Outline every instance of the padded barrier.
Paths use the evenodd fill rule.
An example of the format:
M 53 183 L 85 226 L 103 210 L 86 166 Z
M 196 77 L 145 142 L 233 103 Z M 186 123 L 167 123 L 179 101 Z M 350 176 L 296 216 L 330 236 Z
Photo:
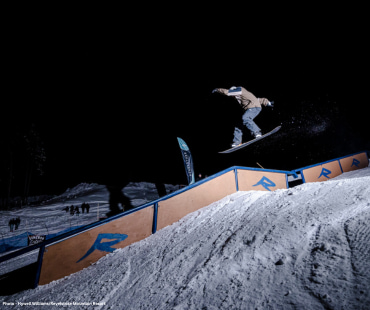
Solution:
M 320 182 L 329 180 L 343 173 L 367 167 L 369 165 L 369 161 L 367 152 L 362 152 L 339 158 L 319 164 L 306 167 L 295 170 L 295 172 L 300 172 L 304 183 L 311 182 Z
M 288 188 L 287 175 L 290 172 L 285 172 L 272 170 L 260 169 L 238 169 L 238 185 L 240 191 L 261 190 L 266 191 L 273 191 L 279 189 L 284 189 Z
M 319 165 L 305 169 L 301 171 L 303 182 L 319 182 L 326 181 L 341 174 L 343 174 L 342 173 L 339 161 L 335 160 L 321 165 Z
M 35 281 L 35 287 L 39 284 L 46 284 L 86 268 L 108 253 L 112 252 L 116 249 L 125 247 L 149 236 L 157 230 L 172 224 L 186 215 L 221 199 L 226 196 L 239 191 L 259 190 L 270 191 L 288 188 L 288 174 L 297 177 L 297 173 L 301 174 L 303 182 L 310 182 L 325 181 L 344 172 L 367 167 L 369 163 L 367 152 L 361 152 L 315 165 L 291 171 L 285 171 L 240 167 L 232 167 L 212 176 L 159 199 L 108 219 L 79 228 L 75 232 L 70 232 L 39 244 L 22 249 L 4 256 L 0 257 L 0 263 L 39 248 L 38 270 Z
M 45 251 L 43 258 L 39 284 L 46 284 L 81 270 L 91 265 L 102 257 L 116 249 L 125 247 L 133 243 L 141 240 L 151 235 L 152 231 L 153 214 L 154 210 L 153 205 L 146 208 L 135 212 L 114 220 L 103 225 L 81 233 L 58 243 L 48 246 Z
M 341 167 L 343 172 L 347 172 L 359 169 L 365 168 L 369 165 L 369 161 L 368 156 L 366 152 L 362 152 L 364 153 L 361 153 L 342 158 L 339 159 Z
M 161 229 L 179 220 L 186 215 L 225 197 L 237 191 L 235 176 L 235 171 L 230 171 L 198 186 L 192 188 L 184 192 L 165 200 L 159 202 L 157 224 L 157 228 Z
M 272 191 L 277 189 L 288 188 L 287 175 L 292 172 L 286 171 L 271 170 L 254 168 L 234 167 L 234 170 L 228 172 L 220 175 L 198 186 L 191 188 L 187 191 L 159 202 L 157 227 L 160 229 L 172 224 L 188 214 L 206 206 L 240 190 L 242 191 L 255 190 Z
M 157 229 L 161 229 L 176 222 L 188 214 L 206 206 L 227 196 L 240 190 L 274 190 L 280 188 L 287 188 L 287 172 L 239 167 L 232 167 L 212 177 L 205 179 L 171 195 L 163 197 L 153 204 L 137 211 L 104 224 L 46 247 L 42 260 L 39 284 L 46 284 L 86 268 L 108 253 L 145 238 Z

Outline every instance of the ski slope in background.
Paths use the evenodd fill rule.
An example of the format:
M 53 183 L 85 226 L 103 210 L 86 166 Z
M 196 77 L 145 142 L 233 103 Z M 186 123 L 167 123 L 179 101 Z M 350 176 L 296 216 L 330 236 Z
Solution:
M 40 306 L 22 306 L 16 303 L 43 302 L 79 303 L 79 306 L 65 305 L 69 309 L 92 309 L 92 302 L 99 303 L 93 309 L 308 309 L 367 309 L 370 302 L 370 167 L 344 174 L 327 182 L 303 184 L 290 189 L 271 192 L 258 191 L 238 192 L 189 215 L 144 240 L 110 253 L 88 268 L 52 283 L 10 296 L 0 296 L 0 302 L 7 309 L 39 309 Z M 61 205 L 55 204 L 55 219 L 60 212 Z M 58 305 L 50 305 L 46 309 L 61 309 Z M 89 202 L 89 195 L 82 198 Z M 91 191 L 91 201 L 95 197 Z M 141 195 L 145 189 L 141 186 Z
M 49 235 L 53 236 L 62 232 L 81 226 L 96 222 L 99 217 L 105 217 L 109 210 L 109 192 L 104 185 L 82 183 L 60 195 L 53 198 L 39 206 L 28 206 L 16 210 L 4 211 L 0 210 L 0 245 L 9 243 L 25 247 L 27 244 L 27 233 L 39 235 Z M 123 190 L 124 195 L 131 199 L 131 203 L 135 207 L 142 205 L 148 202 L 159 198 L 155 184 L 144 182 L 139 183 L 129 183 Z M 20 216 L 21 223 L 18 229 L 10 233 L 9 220 Z M 69 212 L 63 211 L 64 208 L 71 205 L 78 206 L 80 211 L 79 215 L 71 216 Z M 89 213 L 82 213 L 81 206 L 84 202 L 89 203 L 90 207 Z M 176 185 L 165 185 L 167 193 L 172 192 L 180 188 Z M 17 244 L 7 238 L 15 239 L 18 235 L 25 235 Z

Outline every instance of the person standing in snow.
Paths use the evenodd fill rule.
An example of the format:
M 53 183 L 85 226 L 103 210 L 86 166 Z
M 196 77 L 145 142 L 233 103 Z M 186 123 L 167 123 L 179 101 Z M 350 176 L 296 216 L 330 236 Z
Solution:
M 15 230 L 18 230 L 18 228 L 20 224 L 21 220 L 20 221 L 20 217 L 16 217 L 18 218 L 14 219 Z
M 110 210 L 107 214 L 108 218 L 112 216 L 131 209 L 134 208 L 131 203 L 131 199 L 124 195 L 123 190 L 123 188 L 129 183 L 124 181 L 124 182 L 120 183 L 118 182 L 112 185 L 108 185 L 106 186 L 108 190 L 110 195 L 109 198 L 109 204 Z M 119 205 L 121 205 L 122 209 L 121 209 Z
M 11 218 L 9 222 L 10 232 L 13 232 L 13 227 L 14 229 L 15 221 L 13 217 L 12 220 Z
M 159 197 L 162 197 L 167 195 L 167 190 L 166 192 L 165 184 L 161 182 L 156 182 L 155 184 L 158 194 Z
M 243 125 L 247 127 L 255 139 L 262 136 L 261 130 L 254 121 L 254 119 L 261 111 L 263 106 L 273 107 L 274 102 L 269 100 L 265 98 L 256 98 L 252 93 L 248 91 L 243 87 L 236 87 L 234 86 L 229 89 L 219 88 L 214 89 L 211 93 L 219 93 L 225 95 L 234 97 L 245 111 L 242 117 Z M 235 147 L 241 144 L 242 140 L 243 132 L 239 127 L 235 127 L 234 134 L 233 144 L 230 146 Z
M 83 204 L 81 206 L 82 213 L 86 213 L 85 212 L 86 205 L 84 201 Z

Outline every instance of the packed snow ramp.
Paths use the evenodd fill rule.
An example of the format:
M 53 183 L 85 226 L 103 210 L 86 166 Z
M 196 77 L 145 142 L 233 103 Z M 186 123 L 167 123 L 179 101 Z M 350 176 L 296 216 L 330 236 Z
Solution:
M 92 225 L 86 228 L 78 234 L 69 237 L 63 240 L 59 240 L 47 246 L 43 253 L 39 284 L 46 284 L 86 268 L 107 254 L 119 248 L 123 248 L 133 243 L 146 238 L 156 231 L 174 223 L 186 215 L 208 205 L 240 190 L 243 191 L 254 190 L 271 191 L 288 187 L 288 171 L 283 171 L 237 167 L 232 167 L 217 174 L 148 204 Z
M 178 221 L 185 216 L 239 191 L 274 191 L 280 189 L 287 189 L 290 181 L 298 180 L 302 183 L 327 181 L 345 172 L 364 168 L 369 165 L 368 152 L 361 152 L 314 165 L 290 171 L 286 171 L 240 167 L 232 167 L 161 198 L 148 203 L 131 210 L 109 218 L 77 229 L 34 246 L 0 257 L 0 263 L 37 249 L 39 253 L 34 286 L 46 284 L 64 277 L 88 267 L 107 254 L 148 237 L 157 231 Z

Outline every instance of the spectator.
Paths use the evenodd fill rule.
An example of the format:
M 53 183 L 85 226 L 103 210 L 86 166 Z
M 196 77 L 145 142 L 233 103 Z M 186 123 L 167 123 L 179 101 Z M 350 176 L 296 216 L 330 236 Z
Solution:
M 14 218 L 12 218 L 12 220 L 11 218 L 9 222 L 10 232 L 13 232 L 13 230 L 15 222 Z
M 133 208 L 130 198 L 124 195 L 122 189 L 127 185 L 126 181 L 125 183 L 111 185 L 107 185 L 107 189 L 108 189 L 110 195 L 109 198 L 109 204 L 110 210 L 107 214 L 108 217 L 112 216 L 131 209 Z M 121 209 L 119 205 L 121 205 L 122 209 Z
M 21 217 L 16 217 L 18 218 L 14 219 L 15 230 L 17 230 L 19 226 L 21 221 L 20 218 Z
M 158 182 L 155 183 L 155 184 L 159 197 L 167 196 L 165 195 L 167 194 L 166 189 L 164 183 Z

